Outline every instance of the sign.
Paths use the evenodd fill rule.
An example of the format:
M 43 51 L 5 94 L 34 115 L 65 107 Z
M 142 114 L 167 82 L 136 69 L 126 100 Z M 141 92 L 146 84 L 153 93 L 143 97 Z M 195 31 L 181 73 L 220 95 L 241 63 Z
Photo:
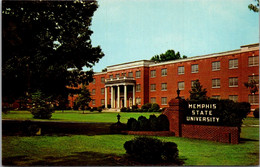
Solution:
M 189 103 L 187 109 L 187 111 L 185 111 L 184 122 L 188 124 L 219 124 L 220 122 L 220 118 L 215 112 L 217 109 L 217 104 L 213 103 Z

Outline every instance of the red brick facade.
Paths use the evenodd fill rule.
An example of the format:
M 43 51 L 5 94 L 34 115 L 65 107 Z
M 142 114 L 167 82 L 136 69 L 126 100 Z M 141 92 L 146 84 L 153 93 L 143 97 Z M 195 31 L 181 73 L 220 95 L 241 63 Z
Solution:
M 136 102 L 140 106 L 149 102 L 155 102 L 161 106 L 159 107 L 168 107 L 168 101 L 176 96 L 176 91 L 178 88 L 178 84 L 181 91 L 180 96 L 185 99 L 189 98 L 189 91 L 191 88 L 192 81 L 199 79 L 200 82 L 207 91 L 207 96 L 224 99 L 232 99 L 239 102 L 250 102 L 253 109 L 258 107 L 258 91 L 255 95 L 251 95 L 249 90 L 244 85 L 244 83 L 249 81 L 249 78 L 253 78 L 259 81 L 259 44 L 244 45 L 239 49 L 225 52 L 193 57 L 179 60 L 157 63 L 152 61 L 144 60 L 126 63 L 107 67 L 107 72 L 95 73 L 94 77 L 95 81 L 89 84 L 88 88 L 92 94 L 93 101 L 90 104 L 91 107 L 96 107 L 107 104 L 107 105 L 111 104 L 111 97 L 114 99 L 114 108 L 120 108 L 124 106 L 124 97 L 127 97 L 127 107 Z M 129 85 L 130 81 L 124 82 L 124 76 L 129 80 L 134 80 Z M 117 96 L 120 95 L 120 105 L 116 104 L 118 103 Z M 105 87 L 107 87 L 107 100 L 105 97 Z M 127 95 L 123 95 L 125 90 L 124 85 L 126 85 Z M 114 95 L 111 96 L 111 86 L 113 87 Z M 121 92 L 118 95 L 118 85 Z M 102 83 L 101 78 L 105 78 L 104 79 Z M 133 88 L 135 91 L 133 94 Z

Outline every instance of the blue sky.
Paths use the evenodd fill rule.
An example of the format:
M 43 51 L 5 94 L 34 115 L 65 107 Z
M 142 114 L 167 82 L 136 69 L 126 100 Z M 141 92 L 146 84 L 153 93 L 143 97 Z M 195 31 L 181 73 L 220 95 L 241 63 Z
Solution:
M 95 72 L 99 72 L 107 66 L 133 61 L 141 60 L 145 59 L 149 60 L 154 55 L 163 53 L 170 49 L 178 51 L 183 55 L 190 57 L 237 49 L 242 45 L 254 43 L 258 43 L 259 39 L 259 22 L 258 13 L 250 12 L 247 6 L 255 1 L 252 0 L 98 0 L 99 7 L 94 14 L 91 28 L 94 32 L 91 37 L 93 46 L 100 45 L 105 55 L 93 68 Z

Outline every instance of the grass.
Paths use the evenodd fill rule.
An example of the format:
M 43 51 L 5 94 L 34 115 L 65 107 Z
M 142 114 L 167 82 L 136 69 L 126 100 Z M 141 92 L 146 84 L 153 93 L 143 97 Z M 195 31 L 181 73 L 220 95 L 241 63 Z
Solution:
M 102 113 L 86 111 L 85 112 L 79 111 L 68 110 L 63 112 L 61 111 L 56 111 L 53 114 L 51 119 L 44 121 L 60 121 L 79 122 L 104 122 L 113 123 L 117 122 L 117 116 L 118 112 L 102 112 Z M 10 113 L 6 114 L 2 114 L 2 119 L 25 120 L 36 120 L 38 119 L 33 119 L 32 114 L 28 111 L 10 111 Z M 119 120 L 123 123 L 127 123 L 127 120 L 132 117 L 137 119 L 140 115 L 147 116 L 145 117 L 149 118 L 149 115 L 155 114 L 157 116 L 161 114 L 157 112 L 158 113 L 120 113 L 121 119 Z M 43 119 L 39 120 L 42 121 Z
M 134 138 L 136 136 L 130 135 L 96 135 L 92 136 L 82 135 L 73 135 L 69 136 L 34 136 L 30 137 L 12 136 L 2 136 L 2 155 L 4 162 L 13 165 L 19 165 L 23 166 L 30 165 L 72 165 L 76 166 L 81 165 L 125 165 L 125 162 L 118 163 L 125 153 L 123 146 L 124 142 Z M 184 160 L 184 165 L 205 165 L 209 166 L 214 165 L 240 165 L 244 166 L 259 165 L 259 126 L 250 126 L 253 125 L 259 125 L 259 119 L 251 118 L 246 118 L 242 127 L 241 135 L 242 141 L 240 144 L 234 145 L 203 140 L 174 137 L 155 137 L 165 141 L 175 142 L 178 146 L 180 158 Z M 69 111 L 64 113 L 60 112 L 55 113 L 52 120 L 67 120 L 65 121 L 74 120 L 69 116 L 81 117 L 85 118 L 77 118 L 76 121 L 90 121 L 97 122 L 102 121 L 113 122 L 117 121 L 116 117 L 117 113 L 95 113 L 81 114 L 71 111 Z M 130 117 L 134 117 L 136 118 L 141 115 L 149 116 L 152 113 L 120 113 L 122 122 L 124 122 Z M 16 114 L 17 111 L 3 116 L 4 119 L 9 115 L 21 115 L 14 118 L 21 119 L 28 118 L 29 113 L 24 113 Z

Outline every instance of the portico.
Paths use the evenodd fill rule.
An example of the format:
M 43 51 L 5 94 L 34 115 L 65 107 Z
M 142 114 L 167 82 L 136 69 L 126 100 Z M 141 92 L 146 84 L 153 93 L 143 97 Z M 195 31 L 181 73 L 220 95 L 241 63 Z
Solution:
M 105 80 L 105 108 L 109 107 L 108 106 L 108 88 L 110 88 L 111 92 L 111 98 L 110 105 L 111 103 L 111 108 L 115 108 L 119 109 L 123 107 L 130 107 L 133 105 L 135 105 L 135 82 L 134 78 L 130 77 L 120 77 L 116 78 L 112 78 Z

